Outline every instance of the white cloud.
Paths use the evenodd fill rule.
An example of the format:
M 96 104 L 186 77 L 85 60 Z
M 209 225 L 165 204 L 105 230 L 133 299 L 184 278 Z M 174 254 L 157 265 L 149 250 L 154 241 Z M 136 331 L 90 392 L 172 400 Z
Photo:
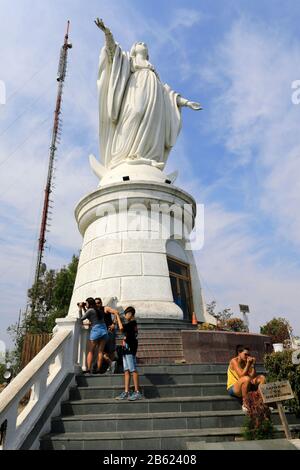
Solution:
M 294 42 L 270 27 L 258 26 L 243 18 L 234 25 L 212 58 L 213 65 L 207 68 L 202 76 L 206 78 L 217 77 L 216 83 L 221 93 L 214 103 L 214 110 L 210 124 L 224 143 L 228 151 L 235 157 L 232 162 L 232 167 L 249 164 L 255 167 L 258 185 L 257 190 L 259 200 L 259 210 L 276 222 L 278 233 L 294 244 L 300 246 L 300 214 L 297 209 L 300 203 L 299 178 L 300 166 L 300 135 L 299 131 L 300 107 L 292 104 L 291 97 L 291 82 L 298 77 L 300 68 L 300 44 Z M 284 230 L 288 224 L 289 230 Z
M 300 135 L 299 130 L 300 108 L 291 103 L 291 82 L 298 78 L 300 67 L 300 44 L 291 40 L 287 33 L 263 24 L 257 25 L 244 17 L 232 25 L 230 30 L 216 47 L 208 65 L 200 72 L 203 79 L 211 84 L 215 93 L 208 129 L 225 145 L 226 187 L 221 179 L 213 188 L 227 190 L 231 185 L 240 188 L 243 224 L 239 219 L 240 214 L 232 211 L 220 202 L 217 207 L 212 203 L 213 192 L 207 192 L 206 211 L 208 232 L 203 252 L 198 254 L 200 271 L 208 285 L 209 298 L 217 297 L 222 307 L 228 305 L 237 310 L 238 303 L 249 303 L 253 313 L 253 326 L 257 327 L 274 316 L 287 316 L 299 334 L 300 325 L 298 312 L 300 276 L 299 263 L 291 257 L 294 252 L 299 258 L 300 236 L 300 213 L 298 209 L 300 202 L 299 180 L 300 166 Z M 229 232 L 223 224 L 218 226 L 220 220 L 227 221 Z
M 263 261 L 268 251 L 263 240 L 253 236 L 247 227 L 247 219 L 245 215 L 226 211 L 220 204 L 206 205 L 205 218 L 205 244 L 202 251 L 196 252 L 196 256 L 205 294 L 207 300 L 216 300 L 220 309 L 230 306 L 239 316 L 238 307 L 239 303 L 250 305 L 251 315 L 251 330 L 259 331 L 260 326 L 275 316 L 283 316 L 289 319 L 295 330 L 299 335 L 298 290 L 300 279 L 299 271 L 292 265 L 285 262 L 268 265 Z

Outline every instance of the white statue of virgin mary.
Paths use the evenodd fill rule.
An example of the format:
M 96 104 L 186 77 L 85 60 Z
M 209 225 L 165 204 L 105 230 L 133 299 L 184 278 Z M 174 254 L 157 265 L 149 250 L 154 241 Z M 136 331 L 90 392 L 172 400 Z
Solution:
M 181 128 L 181 107 L 186 106 L 196 110 L 202 109 L 200 105 L 183 98 L 167 85 L 162 83 L 154 67 L 149 61 L 148 49 L 145 43 L 139 41 L 133 45 L 130 53 L 124 52 L 115 41 L 111 32 L 104 24 L 102 20 L 98 19 L 94 22 L 104 32 L 106 41 L 105 46 L 101 49 L 98 79 L 97 83 L 99 92 L 99 118 L 100 150 L 103 163 L 107 169 L 111 169 L 124 162 L 141 163 L 147 163 L 163 169 L 171 149 L 174 145 Z

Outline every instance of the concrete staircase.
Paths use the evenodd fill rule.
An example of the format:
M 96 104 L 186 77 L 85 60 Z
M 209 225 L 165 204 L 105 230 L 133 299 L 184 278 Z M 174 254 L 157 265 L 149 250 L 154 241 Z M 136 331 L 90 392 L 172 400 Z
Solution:
M 184 320 L 167 320 L 161 319 L 157 320 L 151 319 L 140 319 L 138 322 L 138 327 L 139 331 L 138 338 L 139 343 L 138 350 L 138 365 L 167 364 L 182 362 L 184 361 L 184 356 L 182 340 L 182 330 L 197 330 L 197 326 L 193 325 L 189 322 Z M 120 345 L 122 334 L 117 336 L 117 344 Z
M 166 364 L 178 361 L 183 361 L 184 359 L 181 331 L 175 330 L 160 330 L 162 331 L 147 329 L 143 329 L 139 331 L 138 365 L 162 364 Z
M 154 330 L 158 331 L 167 330 L 197 330 L 197 325 L 193 325 L 190 321 L 186 320 L 156 319 L 138 318 L 138 326 L 139 332 L 145 330 Z
M 52 419 L 51 433 L 42 437 L 40 444 L 41 449 L 70 450 L 74 449 L 87 450 L 135 450 L 139 449 L 166 450 L 186 449 L 187 443 L 203 441 L 209 442 L 230 441 L 241 435 L 241 427 L 245 421 L 239 401 L 226 394 L 226 365 L 199 364 L 181 365 L 169 365 L 147 365 L 140 367 L 140 382 L 145 399 L 135 402 L 124 401 L 120 402 L 114 399 L 123 389 L 123 375 L 103 376 L 97 375 L 89 376 L 77 375 L 77 386 L 70 391 L 69 400 L 62 404 L 60 416 Z M 294 417 L 289 416 L 290 422 L 299 427 Z M 275 412 L 273 421 L 278 424 L 280 420 Z

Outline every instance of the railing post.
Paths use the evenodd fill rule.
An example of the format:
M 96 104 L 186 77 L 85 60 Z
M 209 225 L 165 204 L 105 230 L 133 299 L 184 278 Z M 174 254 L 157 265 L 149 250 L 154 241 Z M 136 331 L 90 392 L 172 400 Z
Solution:
M 47 378 L 49 369 L 48 365 L 46 368 L 45 365 L 42 369 L 37 381 L 35 383 L 32 390 L 30 399 L 31 401 L 36 402 L 42 397 L 43 397 L 47 390 Z
M 80 337 L 80 329 L 81 325 L 79 319 L 70 317 L 56 319 L 56 326 L 53 331 L 54 336 L 62 329 L 66 330 L 67 329 L 73 332 L 68 340 L 68 343 L 64 349 L 62 360 L 64 370 L 73 373 L 78 373 L 81 369 L 80 364 L 78 364 L 78 352 Z
M 78 337 L 79 325 L 76 319 L 68 320 L 61 319 L 55 329 L 53 337 L 50 341 L 39 353 L 11 382 L 1 393 L 0 408 L 0 420 L 1 434 L 4 435 L 4 442 L 2 441 L 0 446 L 0 450 L 15 450 L 19 448 L 36 424 L 45 408 L 67 376 L 71 373 L 73 374 L 77 372 L 76 367 L 78 348 Z M 19 407 L 20 400 L 28 393 L 31 388 L 31 395 L 29 401 L 21 411 Z M 52 371 L 48 372 L 52 365 Z
M 14 444 L 16 432 L 17 424 L 18 407 L 16 406 L 11 407 L 9 411 L 6 416 L 7 424 L 5 432 L 4 439 L 2 444 L 2 448 L 6 450 L 14 450 Z
M 85 371 L 86 369 L 87 346 L 88 337 L 89 333 L 89 329 L 83 326 L 81 328 L 80 335 L 80 339 L 79 354 L 78 361 L 80 365 L 82 370 Z

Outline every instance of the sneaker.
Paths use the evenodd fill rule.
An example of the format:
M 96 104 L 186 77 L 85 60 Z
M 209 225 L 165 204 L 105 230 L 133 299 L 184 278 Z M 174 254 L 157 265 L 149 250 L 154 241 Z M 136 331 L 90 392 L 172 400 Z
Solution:
M 142 394 L 138 391 L 137 392 L 133 392 L 128 399 L 130 401 L 134 401 L 143 399 L 143 398 Z
M 119 396 L 114 399 L 118 400 L 125 400 L 129 398 L 129 393 L 124 391 L 125 392 L 122 392 Z
M 113 375 L 115 372 L 116 365 L 116 361 L 113 361 L 109 367 L 107 368 L 106 373 L 108 375 Z
M 115 373 L 116 365 L 117 364 L 116 361 L 113 361 L 111 364 L 110 369 L 110 373 L 113 374 Z
M 242 408 L 242 410 L 244 414 L 248 414 L 248 409 L 243 403 Z

